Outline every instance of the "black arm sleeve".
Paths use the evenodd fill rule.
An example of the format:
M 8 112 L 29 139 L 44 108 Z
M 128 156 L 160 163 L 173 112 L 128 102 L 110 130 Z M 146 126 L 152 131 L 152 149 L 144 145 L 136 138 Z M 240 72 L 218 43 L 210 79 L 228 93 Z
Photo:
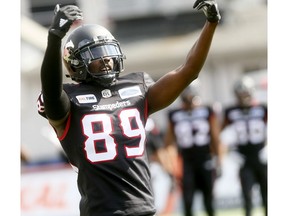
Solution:
M 70 107 L 70 103 L 69 99 L 67 95 L 63 89 L 62 80 L 63 82 L 62 73 L 62 68 L 61 45 L 61 39 L 52 34 L 48 34 L 48 42 L 41 68 L 41 78 L 42 90 L 45 108 L 45 112 L 48 118 L 55 120 L 59 120 L 66 116 L 69 111 Z

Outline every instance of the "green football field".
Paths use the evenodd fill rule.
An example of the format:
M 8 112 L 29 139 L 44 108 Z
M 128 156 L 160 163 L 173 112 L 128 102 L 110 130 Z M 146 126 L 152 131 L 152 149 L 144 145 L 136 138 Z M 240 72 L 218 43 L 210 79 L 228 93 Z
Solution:
M 244 211 L 241 209 L 237 209 L 221 210 L 220 209 L 216 211 L 216 216 L 244 216 Z M 261 208 L 254 208 L 252 214 L 252 216 L 264 216 L 263 209 Z M 196 214 L 194 215 L 196 216 L 207 216 L 204 212 L 200 212 Z M 168 214 L 170 215 L 165 215 L 166 216 L 182 216 L 182 214 Z M 163 215 L 161 215 L 161 216 L 165 216 Z

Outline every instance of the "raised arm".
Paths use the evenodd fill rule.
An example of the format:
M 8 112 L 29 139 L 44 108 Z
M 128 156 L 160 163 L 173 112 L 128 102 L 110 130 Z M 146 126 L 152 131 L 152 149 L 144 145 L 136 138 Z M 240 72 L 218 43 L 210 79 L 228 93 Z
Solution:
M 63 90 L 62 85 L 62 68 L 61 45 L 61 41 L 69 29 L 74 20 L 82 19 L 82 13 L 77 6 L 71 5 L 60 7 L 60 5 L 56 5 L 55 10 L 55 15 L 53 19 L 52 23 L 49 29 L 47 47 L 44 56 L 41 68 L 41 79 L 42 91 L 45 109 L 45 113 L 50 123 L 54 126 L 57 131 L 58 135 L 61 135 L 61 129 L 69 113 L 70 105 L 69 98 Z
M 207 20 L 202 30 L 198 39 L 195 43 L 190 50 L 188 54 L 185 62 L 180 66 L 174 70 L 166 74 L 162 77 L 152 86 L 150 88 L 148 92 L 148 98 L 149 114 L 153 113 L 171 104 L 179 95 L 193 80 L 197 78 L 204 64 L 209 51 L 215 30 L 221 18 L 216 2 L 213 0 L 197 0 L 193 7 L 199 10 L 199 9 L 203 10 L 207 18 Z

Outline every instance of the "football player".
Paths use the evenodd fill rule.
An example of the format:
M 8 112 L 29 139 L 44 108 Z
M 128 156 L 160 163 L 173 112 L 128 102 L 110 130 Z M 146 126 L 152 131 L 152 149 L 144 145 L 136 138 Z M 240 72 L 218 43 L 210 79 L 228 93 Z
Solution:
M 240 159 L 240 165 L 239 174 L 244 202 L 245 216 L 251 216 L 252 208 L 252 191 L 253 185 L 258 184 L 261 192 L 263 204 L 265 211 L 265 215 L 267 215 L 267 160 L 265 152 L 266 152 L 267 126 L 267 108 L 266 104 L 257 104 L 254 100 L 253 93 L 255 86 L 253 79 L 247 76 L 244 76 L 234 84 L 234 90 L 235 96 L 237 100 L 237 104 L 225 108 L 222 134 L 227 133 L 225 136 L 235 137 L 228 142 L 228 138 L 226 144 L 229 145 L 230 149 L 236 151 Z M 223 141 L 225 143 L 224 138 Z
M 78 173 L 78 187 L 81 195 L 80 208 L 80 216 L 87 216 L 97 215 L 106 216 L 117 215 L 150 216 L 156 213 L 151 185 L 149 166 L 145 149 L 145 143 L 146 139 L 145 128 L 146 121 L 149 115 L 171 104 L 186 86 L 197 77 L 202 68 L 208 54 L 214 33 L 221 17 L 215 0 L 197 0 L 194 5 L 195 10 L 203 10 L 207 19 L 197 41 L 195 42 L 182 65 L 166 74 L 155 83 L 146 72 L 133 72 L 120 76 L 124 68 L 123 63 L 124 55 L 118 42 L 105 27 L 95 24 L 82 24 L 67 35 L 67 40 L 63 42 L 64 51 L 61 56 L 62 39 L 66 34 L 74 21 L 83 19 L 82 11 L 76 5 L 56 6 L 54 18 L 48 32 L 48 41 L 41 68 L 41 78 L 42 90 L 38 101 L 39 113 L 46 118 L 54 129 L 69 161 Z M 62 59 L 68 72 L 68 76 L 75 82 L 62 84 Z
M 157 211 L 157 215 L 167 215 L 167 210 L 168 200 L 170 196 L 170 192 L 172 188 L 172 178 L 170 177 L 169 170 L 166 165 L 167 163 L 167 159 L 169 156 L 164 145 L 163 134 L 159 127 L 154 119 L 148 118 L 145 128 L 146 132 L 146 149 L 149 162 L 150 166 L 151 179 L 152 187 L 154 195 L 155 205 Z
M 190 216 L 194 215 L 193 208 L 194 198 L 197 191 L 201 192 L 203 196 L 203 201 L 206 212 L 208 216 L 214 216 L 215 212 L 214 205 L 213 188 L 216 177 L 220 176 L 221 166 L 222 150 L 219 136 L 220 132 L 220 125 L 218 120 L 216 114 L 210 106 L 202 104 L 199 94 L 199 87 L 196 79 L 183 92 L 180 97 L 182 103 L 180 108 L 173 109 L 168 112 L 168 125 L 165 137 L 165 142 L 166 146 L 175 145 L 178 151 L 182 166 L 182 174 L 180 179 L 184 206 L 184 216 Z

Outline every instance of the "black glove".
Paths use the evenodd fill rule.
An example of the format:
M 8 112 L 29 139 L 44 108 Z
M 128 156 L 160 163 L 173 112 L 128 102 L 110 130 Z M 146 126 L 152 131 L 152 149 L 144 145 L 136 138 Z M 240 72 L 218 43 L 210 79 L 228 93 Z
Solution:
M 69 30 L 72 23 L 76 20 L 78 20 L 83 19 L 82 14 L 82 12 L 77 6 L 73 5 L 69 5 L 61 7 L 58 3 L 55 7 L 54 11 L 54 15 L 55 14 L 51 25 L 49 29 L 49 31 L 50 33 L 55 35 L 62 39 L 66 34 Z
M 219 22 L 221 18 L 221 16 L 218 9 L 217 2 L 216 4 L 215 0 L 196 0 L 196 1 L 193 6 L 194 10 L 196 8 L 198 10 L 202 9 L 206 17 L 209 22 Z

